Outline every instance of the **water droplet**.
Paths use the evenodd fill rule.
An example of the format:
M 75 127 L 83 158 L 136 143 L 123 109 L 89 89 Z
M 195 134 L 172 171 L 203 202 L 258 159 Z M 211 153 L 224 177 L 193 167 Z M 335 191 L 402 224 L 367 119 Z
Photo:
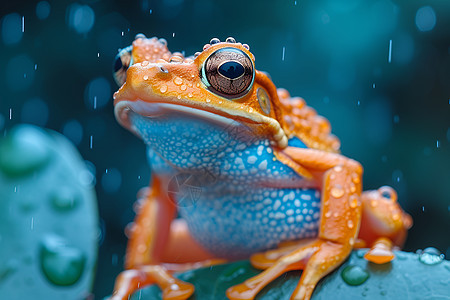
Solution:
M 67 186 L 58 186 L 51 196 L 51 203 L 53 208 L 58 211 L 67 211 L 71 210 L 75 207 L 76 207 L 80 199 L 78 193 L 73 189 Z
M 177 85 L 181 85 L 183 82 L 181 78 L 177 77 L 174 79 L 174 83 Z
M 358 196 L 356 195 L 351 195 L 349 198 L 349 204 L 351 208 L 356 208 L 358 205 Z
M 401 219 L 400 218 L 400 214 L 396 213 L 392 216 L 392 217 L 394 221 Z
M 41 130 L 35 127 L 23 125 L 13 129 L 0 145 L 0 169 L 6 174 L 11 177 L 20 176 L 24 176 L 36 171 L 48 163 L 51 157 L 49 149 L 47 145 L 51 143 L 45 133 Z
M 352 229 L 354 226 L 354 224 L 352 220 L 348 220 L 347 225 L 349 229 Z
M 341 186 L 341 185 L 336 184 L 338 185 L 333 186 L 330 192 L 333 197 L 337 199 L 341 198 L 344 194 L 344 191 L 342 187 Z
M 168 89 L 166 85 L 162 85 L 160 88 L 160 92 L 163 93 L 165 93 L 167 90 Z
M 79 279 L 83 273 L 86 262 L 86 256 L 78 249 L 68 245 L 64 239 L 58 236 L 53 235 L 45 237 L 41 245 L 40 254 L 40 258 L 41 268 L 47 279 L 54 284 L 61 286 L 69 286 L 75 284 Z
M 208 103 L 211 101 L 208 97 L 206 100 L 207 104 Z
M 149 76 L 148 75 L 144 75 L 143 78 L 144 80 L 148 80 L 149 78 Z
M 180 88 L 183 92 L 184 91 L 187 89 L 187 86 L 183 84 L 183 86 L 182 84 Z
M 342 279 L 348 284 L 352 286 L 357 286 L 363 284 L 369 277 L 369 273 L 365 270 L 358 266 L 350 265 L 348 265 L 342 270 L 341 275 Z
M 437 249 L 432 247 L 428 247 L 422 251 L 417 251 L 419 255 L 419 261 L 427 265 L 433 265 L 438 264 L 442 262 L 444 258 L 444 255 L 440 253 L 441 252 Z
M 328 211 L 325 213 L 325 217 L 328 218 L 331 216 L 331 212 L 329 211 Z
M 193 97 L 193 95 L 194 94 L 190 93 L 188 95 L 189 98 Z

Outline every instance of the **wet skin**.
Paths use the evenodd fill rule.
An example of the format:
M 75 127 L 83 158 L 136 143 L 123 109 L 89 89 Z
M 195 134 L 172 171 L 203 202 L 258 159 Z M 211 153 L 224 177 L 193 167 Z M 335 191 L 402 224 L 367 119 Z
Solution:
M 300 98 L 292 98 L 285 89 L 277 89 L 267 74 L 255 69 L 255 59 L 248 46 L 229 38 L 223 43 L 214 38 L 192 57 L 185 58 L 179 53 L 170 53 L 165 40 L 138 35 L 132 45 L 119 53 L 115 66 L 115 79 L 121 87 L 114 95 L 115 113 L 118 122 L 144 140 L 148 148 L 148 158 L 152 172 L 150 188 L 141 192 L 136 219 L 129 229 L 129 241 L 124 272 L 117 277 L 113 300 L 123 300 L 141 286 L 156 283 L 163 289 L 163 299 L 187 299 L 194 291 L 193 285 L 172 278 L 172 272 L 236 259 L 249 258 L 254 266 L 264 270 L 261 274 L 229 289 L 226 296 L 230 299 L 253 299 L 262 288 L 286 271 L 303 269 L 301 279 L 291 299 L 309 299 L 318 281 L 339 266 L 355 247 L 371 247 L 365 258 L 376 263 L 385 263 L 395 258 L 391 248 L 403 245 L 407 230 L 412 226 L 412 220 L 398 205 L 395 191 L 388 187 L 362 193 L 362 166 L 339 153 L 340 141 L 332 134 L 329 122 L 319 115 Z

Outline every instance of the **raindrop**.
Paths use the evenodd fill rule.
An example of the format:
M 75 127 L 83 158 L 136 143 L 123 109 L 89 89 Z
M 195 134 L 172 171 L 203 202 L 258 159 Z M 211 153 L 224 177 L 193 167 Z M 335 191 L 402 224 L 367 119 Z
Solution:
M 444 259 L 444 254 L 441 254 L 439 250 L 433 247 L 429 247 L 423 250 L 419 250 L 415 253 L 419 254 L 419 261 L 427 265 L 435 265 L 441 263 Z
M 36 17 L 37 15 L 38 19 L 43 20 L 47 18 L 48 18 L 51 9 L 50 4 L 46 1 L 40 1 L 36 6 Z
M 75 145 L 79 145 L 82 139 L 83 135 L 83 128 L 81 124 L 76 120 L 69 120 L 63 125 L 62 132 L 65 136 L 71 140 Z
M 90 139 L 89 148 L 92 149 L 93 147 L 93 137 L 91 134 Z
M 423 6 L 417 10 L 416 16 L 415 18 L 415 22 L 418 29 L 423 32 L 432 30 L 435 27 L 436 23 L 436 16 L 435 12 L 431 6 Z
M 23 34 L 25 31 L 25 18 L 26 17 L 22 16 L 21 23 L 22 27 L 21 25 L 21 30 Z
M 85 89 L 84 98 L 86 107 L 91 110 L 100 109 L 106 106 L 111 98 L 111 88 L 109 83 L 107 79 L 103 77 L 97 77 L 89 82 Z
M 373 83 L 372 87 L 374 90 L 376 86 L 375 83 Z
M 61 286 L 69 286 L 75 284 L 79 279 L 83 273 L 86 262 L 86 258 L 80 249 L 68 245 L 67 241 L 61 237 L 53 235 L 49 235 L 44 238 L 41 245 L 40 258 L 41 268 L 47 279 L 54 284 Z
M 2 24 L 2 38 L 3 42 L 7 45 L 11 45 L 16 44 L 21 41 L 22 37 L 23 37 L 23 33 L 21 29 L 21 17 L 19 14 L 15 13 L 11 13 L 3 17 Z
M 67 211 L 71 210 L 75 207 L 76 207 L 80 199 L 78 193 L 73 189 L 67 186 L 57 186 L 51 197 L 51 202 L 52 206 L 55 210 L 63 212 L 63 211 Z
M 352 286 L 357 286 L 363 284 L 369 277 L 369 273 L 365 270 L 358 266 L 354 265 L 348 265 L 342 270 L 341 275 L 342 279 L 348 284 Z
M 21 112 L 21 122 L 28 123 L 43 127 L 47 124 L 49 113 L 48 104 L 39 98 L 32 98 L 24 103 Z
M 397 169 L 398 170 L 394 170 L 392 174 L 392 180 L 395 182 L 400 182 L 402 180 L 403 176 L 403 175 L 402 171 L 401 171 Z
M 282 52 L 282 61 L 286 60 L 285 59 L 285 48 L 283 45 Z
M 6 81 L 9 87 L 10 88 L 15 91 L 21 91 L 25 90 L 30 87 L 33 81 L 34 77 L 34 71 L 33 73 L 35 63 L 31 59 L 28 55 L 21 54 L 21 55 L 16 56 L 9 60 L 6 67 Z M 25 73 L 28 76 L 24 76 Z
M 120 171 L 115 168 L 109 168 L 107 173 L 105 172 L 102 177 L 101 182 L 102 188 L 108 193 L 113 193 L 117 192 L 120 188 L 122 181 L 122 177 Z
M 439 148 L 440 147 L 440 143 L 438 139 L 436 142 L 436 147 Z
M 44 132 L 34 127 L 24 125 L 11 132 L 8 138 L 1 144 L 0 151 L 0 169 L 6 174 L 10 176 L 24 176 L 45 166 L 51 158 L 50 152 L 47 144 L 49 143 L 48 138 Z
M 87 5 L 82 5 L 74 3 L 68 7 L 66 17 L 66 21 L 69 27 L 73 29 L 80 34 L 84 34 L 90 31 L 94 24 L 95 18 L 95 14 L 91 7 Z

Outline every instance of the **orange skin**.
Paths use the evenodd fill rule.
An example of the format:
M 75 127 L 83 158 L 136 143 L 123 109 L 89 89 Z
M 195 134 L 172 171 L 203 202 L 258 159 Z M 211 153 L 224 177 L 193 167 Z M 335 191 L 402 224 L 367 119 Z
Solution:
M 309 181 L 310 185 L 321 189 L 321 212 L 318 238 L 283 243 L 279 248 L 252 255 L 250 260 L 254 266 L 265 271 L 243 283 L 228 289 L 227 294 L 229 299 L 253 299 L 261 289 L 286 271 L 303 269 L 303 273 L 291 299 L 310 299 L 318 281 L 343 263 L 353 248 L 371 246 L 370 250 L 365 258 L 375 263 L 386 263 L 394 258 L 392 248 L 403 244 L 407 231 L 412 225 L 411 217 L 402 210 L 396 201 L 397 195 L 390 187 L 383 187 L 374 191 L 362 192 L 362 166 L 357 162 L 339 154 L 340 141 L 332 134 L 329 122 L 319 115 L 300 98 L 291 98 L 287 91 L 276 87 L 265 73 L 255 70 L 253 83 L 244 95 L 231 101 L 211 91 L 199 75 L 206 60 L 214 52 L 225 47 L 232 47 L 243 51 L 254 62 L 254 57 L 247 45 L 238 43 L 233 40 L 205 45 L 201 53 L 196 54 L 194 58 L 185 58 L 179 53 L 171 54 L 164 41 L 138 35 L 133 43 L 132 53 L 121 62 L 133 61 L 133 65 L 116 73 L 116 79 L 123 86 L 114 94 L 115 114 L 119 123 L 134 132 L 127 115 L 131 110 L 145 116 L 152 103 L 168 103 L 205 111 L 240 122 L 252 130 L 253 136 L 270 138 L 275 157 Z M 126 300 L 129 295 L 142 286 L 155 283 L 163 290 L 163 299 L 187 299 L 194 291 L 193 285 L 174 279 L 172 272 L 223 262 L 213 257 L 190 236 L 186 224 L 180 220 L 173 220 L 176 215 L 176 207 L 164 189 L 167 178 L 152 176 L 151 188 L 142 194 L 135 222 L 130 228 L 125 267 L 127 270 L 118 275 L 112 300 Z M 258 87 L 266 91 L 271 109 L 267 114 L 257 96 Z M 308 148 L 289 147 L 286 142 L 293 136 L 299 138 Z

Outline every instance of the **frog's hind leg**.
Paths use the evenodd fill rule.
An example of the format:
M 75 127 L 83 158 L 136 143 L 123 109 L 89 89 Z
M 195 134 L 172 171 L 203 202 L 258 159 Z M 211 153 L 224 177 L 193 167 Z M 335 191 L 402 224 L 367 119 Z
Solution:
M 125 269 L 116 279 L 112 300 L 127 300 L 132 293 L 146 285 L 157 284 L 163 292 L 163 300 L 178 300 L 187 299 L 194 291 L 193 285 L 181 281 L 173 277 L 171 272 L 195 268 L 216 263 L 216 261 L 210 260 L 203 262 L 194 262 L 208 258 L 208 254 L 195 247 L 195 241 L 189 241 L 190 236 L 183 231 L 186 227 L 176 225 L 170 226 L 175 215 L 175 204 L 162 192 L 160 180 L 155 174 L 152 178 L 152 188 L 144 192 L 137 208 L 138 212 L 134 222 L 129 231 L 129 241 L 127 247 Z M 170 241 L 179 237 L 185 243 L 183 248 L 177 248 L 182 250 L 176 258 L 169 259 L 170 264 L 163 264 L 162 261 L 167 258 L 166 250 L 174 254 L 172 247 L 177 247 L 177 243 Z M 185 264 L 173 264 L 173 262 L 189 262 L 190 259 L 195 263 Z M 183 253 L 189 253 L 189 257 L 183 257 Z M 192 253 L 199 254 L 196 258 Z

